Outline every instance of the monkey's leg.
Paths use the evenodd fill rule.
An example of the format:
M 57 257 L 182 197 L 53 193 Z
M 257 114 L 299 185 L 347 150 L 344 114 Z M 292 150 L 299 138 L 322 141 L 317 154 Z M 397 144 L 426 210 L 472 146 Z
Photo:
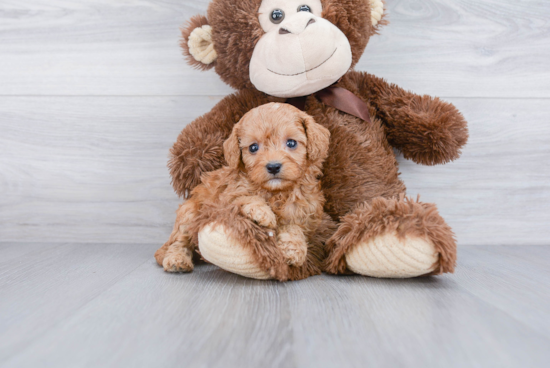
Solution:
M 439 214 L 435 205 L 418 202 L 402 196 L 398 199 L 376 198 L 369 203 L 360 204 L 350 213 L 343 217 L 338 229 L 327 244 L 328 257 L 325 264 L 326 271 L 335 274 L 352 272 L 368 276 L 387 278 L 405 278 L 431 274 L 438 274 L 454 271 L 456 260 L 456 241 L 451 229 Z

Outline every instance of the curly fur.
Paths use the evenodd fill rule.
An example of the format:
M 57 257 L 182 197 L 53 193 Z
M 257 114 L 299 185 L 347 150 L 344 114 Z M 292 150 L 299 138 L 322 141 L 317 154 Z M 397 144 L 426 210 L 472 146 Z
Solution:
M 432 274 L 440 274 L 446 272 L 453 272 L 456 264 L 456 242 L 453 232 L 440 216 L 435 205 L 423 203 L 410 199 L 402 195 L 395 199 L 376 198 L 369 203 L 360 203 L 355 210 L 342 218 L 341 223 L 337 231 L 327 244 L 327 251 L 329 255 L 325 262 L 325 270 L 330 273 L 337 274 L 347 273 L 347 267 L 344 255 L 354 246 L 384 233 L 395 232 L 399 238 L 412 237 L 428 238 L 432 241 L 440 255 L 440 262 Z
M 187 272 L 193 270 L 192 253 L 197 244 L 197 233 L 213 222 L 230 230 L 230 235 L 250 250 L 253 257 L 261 268 L 269 272 L 273 278 L 280 280 L 297 279 L 320 273 L 324 256 L 323 245 L 336 229 L 334 223 L 323 211 L 324 199 L 318 178 L 322 175 L 321 168 L 328 153 L 329 131 L 314 122 L 310 116 L 289 105 L 272 103 L 254 109 L 247 113 L 233 129 L 230 137 L 224 142 L 223 149 L 227 166 L 202 176 L 202 183 L 193 189 L 192 198 L 179 207 L 175 226 L 170 238 L 156 254 L 157 262 L 170 272 Z M 267 163 L 281 162 L 281 171 L 275 174 L 267 172 Z M 290 138 L 297 142 L 297 147 L 289 148 L 285 145 Z M 247 149 L 253 144 L 258 144 L 259 151 L 252 153 Z

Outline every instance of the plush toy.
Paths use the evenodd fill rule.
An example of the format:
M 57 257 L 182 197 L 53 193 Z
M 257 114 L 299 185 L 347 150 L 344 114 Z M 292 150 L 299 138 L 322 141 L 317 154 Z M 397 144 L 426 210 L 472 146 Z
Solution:
M 222 79 L 238 91 L 220 102 L 209 112 L 184 128 L 173 147 L 169 164 L 174 188 L 178 194 L 185 196 L 200 183 L 201 174 L 218 169 L 224 164 L 223 143 L 242 116 L 255 107 L 271 102 L 288 102 L 302 109 L 330 131 L 331 138 L 328 156 L 324 164 L 322 186 L 326 200 L 325 210 L 337 224 L 337 229 L 326 243 L 323 263 L 310 268 L 307 262 L 322 262 L 317 259 L 310 259 L 302 266 L 285 265 L 284 258 L 275 255 L 265 262 L 268 244 L 257 243 L 253 249 L 244 243 L 252 234 L 241 234 L 225 222 L 215 219 L 198 233 L 200 251 L 219 254 L 215 263 L 232 272 L 255 278 L 297 279 L 309 276 L 312 270 L 322 266 L 326 272 L 336 274 L 353 273 L 377 277 L 401 278 L 454 271 L 456 259 L 456 241 L 451 229 L 439 214 L 435 205 L 405 198 L 405 186 L 399 178 L 398 165 L 393 148 L 401 152 L 405 158 L 424 165 L 442 164 L 458 158 L 468 138 L 467 124 L 460 112 L 452 105 L 433 97 L 415 95 L 370 74 L 353 70 L 371 37 L 385 24 L 382 0 L 212 0 L 206 16 L 194 16 L 183 31 L 182 46 L 190 64 L 204 70 L 213 68 Z M 258 228 L 253 236 L 257 239 L 268 239 L 269 228 Z

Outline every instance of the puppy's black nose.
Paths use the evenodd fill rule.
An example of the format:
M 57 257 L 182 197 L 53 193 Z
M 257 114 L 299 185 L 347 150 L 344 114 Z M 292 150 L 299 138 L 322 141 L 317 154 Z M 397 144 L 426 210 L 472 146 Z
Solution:
M 271 162 L 266 165 L 266 168 L 269 173 L 274 175 L 279 173 L 282 166 L 282 164 L 277 162 Z

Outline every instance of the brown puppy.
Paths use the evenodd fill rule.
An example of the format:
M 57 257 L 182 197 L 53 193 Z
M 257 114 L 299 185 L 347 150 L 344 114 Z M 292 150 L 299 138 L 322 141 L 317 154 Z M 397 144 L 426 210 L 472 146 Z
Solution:
M 273 229 L 269 234 L 275 237 L 288 265 L 299 266 L 305 263 L 307 255 L 308 243 L 323 220 L 323 208 L 325 201 L 318 178 L 322 172 L 322 163 L 327 156 L 330 132 L 313 121 L 312 117 L 290 105 L 278 103 L 270 103 L 249 111 L 235 126 L 229 139 L 223 145 L 227 165 L 218 170 L 205 173 L 201 178 L 202 183 L 193 190 L 190 199 L 179 207 L 174 228 L 169 240 L 154 254 L 157 261 L 167 272 L 189 272 L 193 270 L 193 252 L 196 247 L 195 221 L 204 205 L 237 205 L 241 214 L 261 226 Z

